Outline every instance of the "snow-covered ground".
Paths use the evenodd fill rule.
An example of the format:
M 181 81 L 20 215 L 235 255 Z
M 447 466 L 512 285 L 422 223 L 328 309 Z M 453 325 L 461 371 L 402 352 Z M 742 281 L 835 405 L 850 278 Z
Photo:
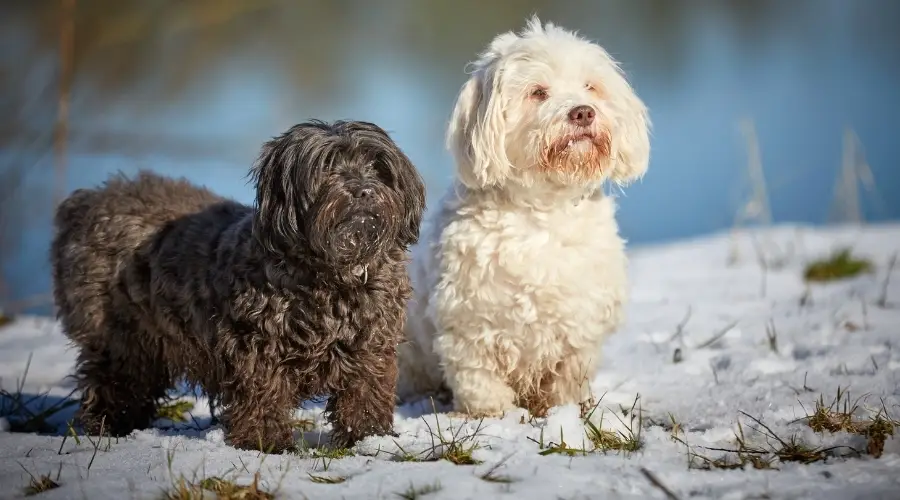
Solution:
M 882 304 L 889 259 L 900 249 L 900 225 L 824 229 L 779 227 L 751 236 L 740 236 L 735 254 L 727 234 L 632 251 L 633 289 L 627 324 L 605 345 L 603 366 L 592 386 L 601 403 L 591 418 L 601 427 L 624 433 L 638 432 L 642 447 L 636 452 L 593 451 L 577 407 L 555 408 L 547 419 L 529 419 L 521 412 L 500 419 L 469 423 L 423 404 L 398 408 L 395 420 L 398 439 L 374 438 L 362 442 L 348 458 L 310 458 L 311 452 L 268 456 L 229 448 L 220 428 L 204 428 L 209 417 L 204 401 L 197 405 L 191 425 L 138 431 L 126 439 L 96 441 L 12 432 L 0 433 L 0 497 L 21 497 L 31 475 L 49 474 L 60 486 L 35 497 L 90 499 L 159 498 L 183 477 L 196 482 L 216 475 L 247 485 L 258 470 L 260 487 L 280 498 L 517 498 L 521 499 L 666 498 L 900 499 L 900 436 L 888 439 L 879 459 L 865 453 L 866 437 L 842 432 L 817 434 L 803 421 L 821 395 L 828 404 L 839 389 L 849 388 L 851 401 L 861 396 L 860 420 L 883 407 L 896 419 L 900 414 L 900 345 L 900 269 L 886 289 L 887 305 Z M 46 319 L 22 318 L 0 330 L 0 375 L 5 390 L 14 392 L 31 353 L 32 359 L 22 393 L 48 396 L 31 401 L 31 407 L 53 404 L 71 392 L 70 373 L 74 356 L 55 324 Z M 737 455 L 708 448 L 737 449 L 735 434 L 742 428 L 745 448 L 757 451 L 782 449 L 778 440 L 831 449 L 826 460 L 808 464 L 774 460 L 770 469 L 699 469 L 704 460 L 693 455 L 737 461 Z M 872 274 L 833 284 L 806 287 L 801 278 L 804 263 L 842 246 L 853 246 L 854 254 L 870 258 L 877 268 Z M 422 459 L 440 452 L 438 428 L 445 441 L 458 440 L 464 448 L 477 445 L 472 454 L 478 465 L 455 465 L 449 461 L 400 460 L 417 454 Z M 327 441 L 327 426 L 321 425 L 321 405 L 297 413 L 315 421 L 316 428 L 301 434 L 312 447 Z M 586 449 L 589 453 L 540 453 L 564 440 L 569 448 Z M 50 420 L 64 427 L 74 408 L 68 407 Z M 758 255 L 765 255 L 770 264 L 760 265 Z

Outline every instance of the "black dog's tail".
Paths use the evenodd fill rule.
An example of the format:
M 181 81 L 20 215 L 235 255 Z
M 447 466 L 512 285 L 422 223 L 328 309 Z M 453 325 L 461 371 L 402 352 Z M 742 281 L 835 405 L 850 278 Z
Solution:
M 69 253 L 68 247 L 74 242 L 80 239 L 79 235 L 83 232 L 83 224 L 87 223 L 91 201 L 96 195 L 96 191 L 89 189 L 79 189 L 70 194 L 56 208 L 54 215 L 53 237 L 51 242 L 49 256 L 52 272 L 54 297 L 56 306 L 56 312 L 58 317 L 68 309 L 67 295 L 64 290 L 72 274 L 76 270 L 72 269 L 74 263 Z
M 79 189 L 74 191 L 59 204 L 56 208 L 54 218 L 54 227 L 57 232 L 75 221 L 83 220 L 90 203 L 90 199 L 96 194 L 96 190 L 90 189 Z
M 108 188 L 112 185 L 120 185 L 129 181 L 127 176 L 120 171 L 113 174 L 97 188 L 87 188 L 77 189 L 70 193 L 56 208 L 54 216 L 54 228 L 57 232 L 77 226 L 80 226 L 79 222 L 84 221 L 87 217 L 91 208 L 95 205 L 98 198 L 102 195 L 102 191 Z

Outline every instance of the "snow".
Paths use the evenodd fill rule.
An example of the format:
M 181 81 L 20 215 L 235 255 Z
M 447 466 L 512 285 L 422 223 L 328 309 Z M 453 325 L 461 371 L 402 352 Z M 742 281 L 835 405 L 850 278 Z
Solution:
M 880 306 L 889 258 L 900 249 L 900 225 L 822 228 L 781 226 L 733 237 L 725 233 L 631 251 L 632 300 L 626 325 L 604 345 L 602 368 L 591 386 L 601 403 L 590 419 L 596 426 L 625 436 L 637 430 L 644 445 L 639 451 L 540 455 L 540 443 L 592 450 L 577 405 L 554 408 L 545 419 L 529 419 L 524 411 L 510 412 L 502 418 L 471 422 L 424 401 L 396 409 L 396 438 L 369 438 L 355 447 L 355 456 L 337 459 L 312 458 L 308 453 L 272 455 L 236 450 L 225 443 L 222 428 L 210 427 L 206 400 L 198 399 L 190 425 L 164 422 L 121 439 L 65 439 L 60 435 L 0 432 L 0 498 L 21 497 L 31 474 L 60 474 L 59 487 L 40 494 L 37 498 L 160 498 L 180 478 L 227 477 L 248 485 L 258 470 L 262 487 L 282 498 L 398 498 L 400 493 L 432 486 L 437 490 L 419 498 L 517 498 L 522 499 L 667 498 L 651 477 L 678 498 L 900 499 L 900 436 L 888 439 L 881 458 L 850 453 L 811 464 L 775 461 L 773 469 L 701 470 L 689 467 L 688 448 L 713 460 L 726 454 L 706 448 L 734 449 L 739 421 L 746 439 L 762 448 L 775 441 L 758 433 L 757 419 L 784 440 L 793 436 L 812 446 L 848 446 L 865 451 L 865 438 L 845 432 L 816 434 L 802 420 L 822 394 L 828 403 L 839 388 L 849 388 L 853 399 L 863 396 L 864 411 L 883 407 L 900 418 L 900 350 L 894 353 L 893 344 L 900 341 L 900 271 L 887 289 L 888 305 Z M 74 390 L 69 376 L 75 356 L 54 322 L 45 318 L 20 318 L 0 330 L 0 375 L 4 389 L 14 393 L 20 382 L 24 394 L 47 395 L 31 402 L 30 407 L 55 404 Z M 873 274 L 831 284 L 806 286 L 801 278 L 804 263 L 842 246 L 852 246 L 854 254 L 870 258 L 877 268 Z M 447 440 L 454 436 L 465 446 L 478 445 L 472 454 L 479 465 L 456 465 L 446 460 L 427 462 L 398 460 L 411 455 L 427 456 L 441 450 L 438 432 Z M 314 421 L 316 428 L 301 435 L 311 447 L 327 445 L 328 427 L 322 421 L 322 405 L 310 405 L 297 415 Z M 63 431 L 75 408 L 68 407 L 50 420 Z M 314 482 L 313 477 L 345 478 L 339 485 Z M 491 468 L 502 482 L 481 479 Z M 674 420 L 681 431 L 674 440 L 670 424 Z M 25 382 L 20 381 L 32 355 Z M 682 361 L 674 362 L 677 348 Z

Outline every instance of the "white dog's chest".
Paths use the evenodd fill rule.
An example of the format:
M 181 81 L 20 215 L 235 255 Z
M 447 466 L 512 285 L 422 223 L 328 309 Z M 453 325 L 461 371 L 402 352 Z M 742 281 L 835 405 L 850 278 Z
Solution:
M 468 214 L 464 212 L 445 227 L 441 238 L 440 267 L 442 271 L 436 299 L 437 312 L 447 321 L 472 324 L 455 326 L 462 328 L 479 328 L 486 324 L 498 326 L 495 343 L 521 351 L 543 351 L 540 345 L 579 348 L 595 343 L 609 328 L 610 321 L 615 321 L 625 293 L 626 264 L 622 240 L 618 237 L 611 200 L 604 199 L 554 212 L 482 210 Z

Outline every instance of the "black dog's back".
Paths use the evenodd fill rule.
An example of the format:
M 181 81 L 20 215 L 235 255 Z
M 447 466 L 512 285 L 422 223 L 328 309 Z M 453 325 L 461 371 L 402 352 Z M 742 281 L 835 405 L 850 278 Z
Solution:
M 172 382 L 172 374 L 160 367 L 157 361 L 164 347 L 160 339 L 140 335 L 138 303 L 129 298 L 134 294 L 148 295 L 148 290 L 130 289 L 124 274 L 141 270 L 141 253 L 156 245 L 162 233 L 176 221 L 188 219 L 212 207 L 225 204 L 240 206 L 183 180 L 171 179 L 147 172 L 141 172 L 132 179 L 118 173 L 98 188 L 76 190 L 60 204 L 55 213 L 55 236 L 51 244 L 51 260 L 54 285 L 54 295 L 64 332 L 79 349 L 79 377 L 91 376 L 94 380 L 92 388 L 102 387 L 110 392 L 97 399 L 115 401 L 123 397 L 115 395 L 125 391 L 139 393 L 146 392 L 146 397 L 128 399 L 150 401 L 163 396 Z M 143 408 L 127 408 L 121 429 L 104 429 L 111 432 L 148 425 L 155 411 L 149 407 Z M 132 380 L 114 380 L 111 373 L 132 373 Z M 89 401 L 96 396 L 87 388 L 82 400 Z M 97 432 L 101 429 L 90 427 L 86 430 Z
M 79 322 L 76 328 L 64 328 L 68 335 L 100 335 L 97 328 L 102 321 L 104 305 L 118 271 L 168 223 L 226 200 L 205 189 L 196 187 L 185 180 L 176 180 L 143 171 L 132 179 L 120 174 L 114 175 L 99 188 L 77 190 L 61 203 L 55 213 L 55 236 L 51 246 L 51 261 L 53 269 L 54 292 L 61 320 Z M 95 328 L 86 328 L 88 323 L 93 323 Z M 72 338 L 77 342 L 88 339 Z

